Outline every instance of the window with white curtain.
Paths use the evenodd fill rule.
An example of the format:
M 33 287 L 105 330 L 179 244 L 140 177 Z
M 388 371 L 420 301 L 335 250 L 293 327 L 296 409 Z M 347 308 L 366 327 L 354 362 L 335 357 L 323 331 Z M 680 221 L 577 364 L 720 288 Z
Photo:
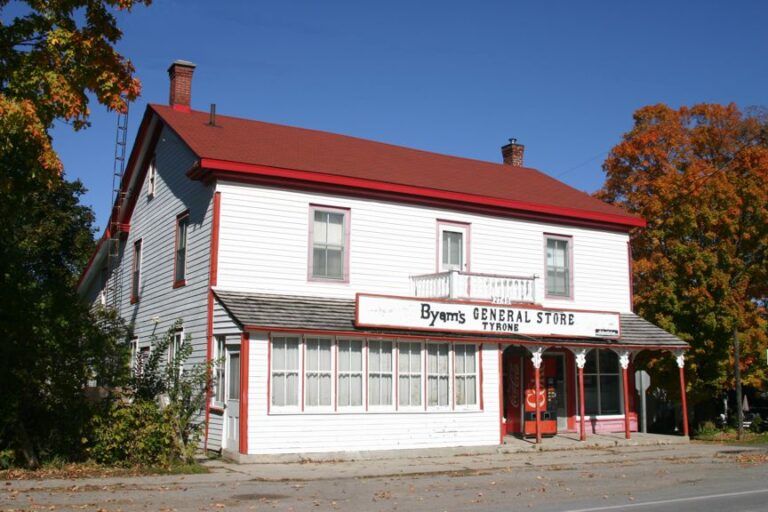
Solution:
M 324 406 L 328 407 L 332 405 L 332 354 L 331 350 L 332 344 L 331 339 L 315 338 L 305 338 L 305 407 L 319 407 Z
M 291 336 L 272 336 L 271 371 L 271 396 L 272 405 L 278 407 L 299 406 L 299 389 L 300 385 L 299 376 L 299 356 L 300 338 Z
M 224 336 L 217 336 L 215 339 L 213 359 L 213 370 L 214 384 L 213 403 L 220 407 L 224 405 L 225 381 L 225 363 L 224 359 L 225 353 L 225 342 L 226 340 Z
M 456 344 L 454 348 L 455 402 L 457 406 L 469 406 L 477 404 L 477 370 L 476 355 L 477 349 L 476 345 L 470 344 Z
M 362 407 L 363 391 L 363 340 L 339 340 L 337 343 L 338 357 L 338 407 Z
M 368 342 L 368 402 L 369 406 L 389 406 L 393 405 L 392 395 L 393 381 L 393 376 L 392 353 L 393 343 L 389 341 L 372 340 Z
M 422 405 L 422 363 L 421 348 L 422 344 L 418 342 L 400 342 L 398 345 L 398 404 L 402 407 L 413 407 Z
M 572 296 L 571 283 L 570 239 L 566 237 L 555 237 L 549 236 L 546 240 L 546 288 L 547 296 L 564 297 L 568 298 Z
M 431 343 L 427 345 L 427 398 L 429 407 L 445 407 L 449 406 L 449 389 L 450 377 L 449 354 L 449 345 L 446 343 Z

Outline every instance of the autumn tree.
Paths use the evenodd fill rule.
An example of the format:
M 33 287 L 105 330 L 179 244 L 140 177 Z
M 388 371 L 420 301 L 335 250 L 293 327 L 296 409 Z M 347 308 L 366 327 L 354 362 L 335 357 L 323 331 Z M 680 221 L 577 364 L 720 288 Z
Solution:
M 97 372 L 109 380 L 123 369 L 116 344 L 121 335 L 119 321 L 112 316 L 91 311 L 74 292 L 77 277 L 93 248 L 92 211 L 79 203 L 83 185 L 68 182 L 52 145 L 50 131 L 56 121 L 67 123 L 77 130 L 88 126 L 90 98 L 112 110 L 120 110 L 139 94 L 140 86 L 130 62 L 113 49 L 121 35 L 115 16 L 117 10 L 130 10 L 135 4 L 148 4 L 150 0 L 64 0 L 13 2 L 12 20 L 8 0 L 0 0 L 0 189 L 0 333 L 0 451 L 13 453 L 18 460 L 34 467 L 42 456 L 76 455 L 89 410 L 82 393 L 88 379 Z
M 604 164 L 607 180 L 597 196 L 646 218 L 648 226 L 632 235 L 635 305 L 637 313 L 690 343 L 691 349 L 687 356 L 687 371 L 693 401 L 702 403 L 719 396 L 734 385 L 733 345 L 734 330 L 738 332 L 742 353 L 740 366 L 745 383 L 758 388 L 765 386 L 766 370 L 760 359 L 768 344 L 767 321 L 764 308 L 768 291 L 768 121 L 757 111 L 746 114 L 734 105 L 702 104 L 675 110 L 663 104 L 643 107 L 634 114 L 634 126 L 612 150 Z M 663 375 L 671 370 L 670 360 L 651 360 L 650 364 Z

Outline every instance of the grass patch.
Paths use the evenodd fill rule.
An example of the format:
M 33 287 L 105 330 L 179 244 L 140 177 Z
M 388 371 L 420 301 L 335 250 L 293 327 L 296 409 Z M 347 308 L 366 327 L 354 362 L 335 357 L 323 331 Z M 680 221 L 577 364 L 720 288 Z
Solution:
M 698 441 L 723 443 L 728 444 L 742 444 L 755 445 L 768 444 L 768 432 L 756 433 L 745 431 L 742 440 L 738 440 L 736 430 L 730 429 L 724 431 L 720 430 L 713 430 L 707 429 L 697 433 L 693 438 Z
M 129 476 L 197 474 L 208 473 L 208 468 L 199 464 L 181 464 L 169 466 L 147 466 L 121 467 L 98 464 L 93 462 L 73 463 L 64 463 L 54 462 L 46 464 L 35 470 L 16 468 L 0 470 L 0 480 L 8 481 L 14 480 L 74 479 L 120 477 Z

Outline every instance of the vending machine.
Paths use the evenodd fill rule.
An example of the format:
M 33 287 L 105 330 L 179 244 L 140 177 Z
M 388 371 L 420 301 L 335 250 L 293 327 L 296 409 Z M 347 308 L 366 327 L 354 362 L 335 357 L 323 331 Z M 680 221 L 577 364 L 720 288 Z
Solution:
M 535 375 L 535 370 L 530 359 L 525 362 L 525 368 L 524 377 L 525 381 L 524 398 L 524 410 L 523 433 L 527 435 L 536 435 L 536 401 L 538 401 L 540 416 L 540 431 L 542 435 L 555 435 L 557 431 L 557 397 L 556 386 L 557 370 L 556 361 L 551 358 L 544 358 L 540 368 L 540 388 L 538 396 L 536 396 Z

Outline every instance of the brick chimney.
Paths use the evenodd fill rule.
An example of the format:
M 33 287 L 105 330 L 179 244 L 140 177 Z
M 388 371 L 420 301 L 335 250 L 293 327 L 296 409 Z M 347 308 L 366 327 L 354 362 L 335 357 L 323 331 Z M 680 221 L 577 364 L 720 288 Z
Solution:
M 525 146 L 517 143 L 517 139 L 511 138 L 508 143 L 501 148 L 503 159 L 503 163 L 511 166 L 522 167 L 524 160 L 524 152 Z
M 175 60 L 168 69 L 170 80 L 170 93 L 169 104 L 176 110 L 190 112 L 192 77 L 196 64 L 182 60 Z

